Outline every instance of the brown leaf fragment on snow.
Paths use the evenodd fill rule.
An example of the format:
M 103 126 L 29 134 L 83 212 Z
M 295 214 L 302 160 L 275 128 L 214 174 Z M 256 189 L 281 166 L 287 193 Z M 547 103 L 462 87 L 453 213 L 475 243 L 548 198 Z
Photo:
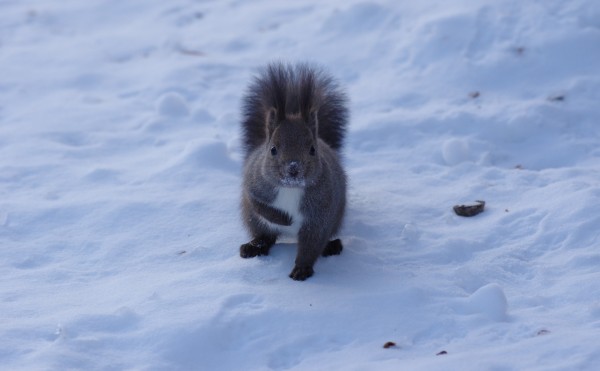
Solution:
M 474 216 L 484 211 L 485 203 L 485 201 L 477 200 L 475 205 L 456 205 L 452 208 L 456 214 L 460 216 L 469 217 Z
M 553 102 L 560 102 L 565 101 L 566 97 L 563 95 L 553 95 L 548 97 L 548 101 Z
M 198 50 L 186 49 L 181 48 L 179 51 L 182 54 L 190 56 L 194 56 L 201 57 L 207 55 L 203 52 Z
M 390 348 L 396 347 L 396 343 L 389 341 L 387 342 L 383 345 L 383 348 L 387 349 Z
M 473 99 L 477 99 L 476 98 L 480 97 L 481 93 L 478 91 L 474 91 L 470 93 L 469 92 L 469 97 Z
M 525 53 L 525 47 L 519 46 L 520 47 L 515 47 L 514 46 L 513 51 L 516 55 L 521 56 Z

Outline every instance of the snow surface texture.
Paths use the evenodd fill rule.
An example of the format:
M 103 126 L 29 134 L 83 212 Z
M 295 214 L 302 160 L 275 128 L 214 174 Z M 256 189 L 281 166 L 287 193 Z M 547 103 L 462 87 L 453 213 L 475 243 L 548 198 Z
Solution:
M 338 1 L 79 1 L 0 1 L 0 365 L 6 370 L 69 369 L 230 370 L 548 370 L 599 369 L 600 344 L 600 2 L 596 1 Z M 270 256 L 247 260 L 239 258 L 239 244 L 249 241 L 239 219 L 238 202 L 241 181 L 240 98 L 255 70 L 274 59 L 317 61 L 340 79 L 351 99 L 352 120 L 344 155 L 350 181 L 348 214 L 341 237 L 346 247 L 341 255 L 318 260 L 313 278 L 301 283 L 288 278 L 296 251 L 293 244 L 276 244 Z M 470 219 L 453 215 L 452 205 L 484 199 L 487 211 Z M 397 346 L 382 348 L 390 340 Z

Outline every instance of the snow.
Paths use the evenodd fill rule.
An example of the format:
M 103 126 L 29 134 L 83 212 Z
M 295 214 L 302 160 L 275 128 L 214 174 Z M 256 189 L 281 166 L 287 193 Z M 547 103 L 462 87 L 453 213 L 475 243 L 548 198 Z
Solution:
M 157 108 L 158 114 L 167 118 L 178 118 L 185 117 L 189 115 L 189 109 L 186 101 L 184 97 L 177 93 L 169 92 L 159 98 Z
M 495 321 L 502 321 L 506 320 L 507 308 L 507 300 L 502 289 L 498 284 L 493 283 L 481 287 L 466 299 L 457 299 L 455 305 L 456 312 L 462 314 L 479 314 Z
M 142 1 L 4 1 L 0 5 L 0 363 L 3 369 L 293 370 L 595 370 L 600 360 L 600 71 L 600 3 L 596 1 L 390 1 Z M 343 156 L 350 182 L 342 255 L 319 259 L 313 277 L 302 283 L 287 278 L 295 257 L 295 244 L 276 244 L 269 256 L 241 260 L 238 246 L 248 240 L 238 210 L 241 181 L 240 98 L 258 67 L 273 60 L 318 62 L 336 76 L 349 93 L 352 119 Z M 486 211 L 470 219 L 454 215 L 451 206 L 485 199 Z M 398 346 L 383 349 L 389 340 Z

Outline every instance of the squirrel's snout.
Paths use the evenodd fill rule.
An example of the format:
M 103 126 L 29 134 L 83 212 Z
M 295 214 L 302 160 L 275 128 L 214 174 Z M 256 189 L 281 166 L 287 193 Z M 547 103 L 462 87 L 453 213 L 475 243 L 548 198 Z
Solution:
M 283 174 L 281 176 L 280 180 L 280 184 L 286 187 L 305 187 L 305 173 L 301 163 L 295 161 L 291 161 L 282 167 Z
M 289 163 L 287 167 L 287 174 L 292 177 L 295 178 L 300 174 L 300 166 L 297 162 L 293 161 Z

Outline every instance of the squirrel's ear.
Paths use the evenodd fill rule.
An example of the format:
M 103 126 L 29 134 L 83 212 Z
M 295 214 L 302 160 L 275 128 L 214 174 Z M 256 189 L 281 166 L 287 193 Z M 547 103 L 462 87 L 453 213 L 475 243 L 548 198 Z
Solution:
M 265 125 L 266 125 L 267 138 L 270 138 L 271 135 L 277 126 L 278 125 L 277 114 L 277 110 L 273 107 L 267 110 L 265 117 L 266 117 L 266 119 Z
M 315 109 L 313 109 L 309 112 L 308 125 L 315 139 L 318 137 L 318 111 Z

